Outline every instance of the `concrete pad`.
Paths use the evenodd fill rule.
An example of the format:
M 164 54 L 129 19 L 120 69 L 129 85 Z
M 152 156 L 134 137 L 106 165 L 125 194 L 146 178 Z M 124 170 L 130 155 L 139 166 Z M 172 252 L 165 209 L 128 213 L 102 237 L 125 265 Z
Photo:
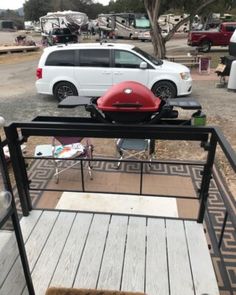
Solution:
M 175 198 L 168 198 L 158 197 L 131 195 L 109 194 L 87 193 L 82 193 L 64 192 L 61 197 L 55 209 L 75 210 L 88 211 L 99 212 L 116 213 L 129 214 L 146 215 L 155 216 L 178 217 L 178 212 L 176 200 Z

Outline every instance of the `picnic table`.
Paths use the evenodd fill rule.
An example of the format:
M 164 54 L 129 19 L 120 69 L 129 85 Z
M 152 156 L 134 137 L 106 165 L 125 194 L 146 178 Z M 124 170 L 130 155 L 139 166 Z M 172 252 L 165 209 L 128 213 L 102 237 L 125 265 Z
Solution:
M 170 55 L 166 56 L 166 59 L 173 62 L 181 63 L 187 66 L 194 66 L 199 65 L 199 63 L 200 59 L 204 56 L 200 55 Z

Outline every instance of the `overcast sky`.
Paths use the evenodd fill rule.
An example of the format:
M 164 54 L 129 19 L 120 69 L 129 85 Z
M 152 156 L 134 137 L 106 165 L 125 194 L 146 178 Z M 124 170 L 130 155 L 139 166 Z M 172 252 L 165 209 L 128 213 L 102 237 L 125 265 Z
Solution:
M 0 0 L 0 9 L 17 9 L 23 6 L 23 3 L 26 1 L 24 0 Z M 102 5 L 106 5 L 108 4 L 110 0 L 97 0 L 95 1 L 104 4 Z

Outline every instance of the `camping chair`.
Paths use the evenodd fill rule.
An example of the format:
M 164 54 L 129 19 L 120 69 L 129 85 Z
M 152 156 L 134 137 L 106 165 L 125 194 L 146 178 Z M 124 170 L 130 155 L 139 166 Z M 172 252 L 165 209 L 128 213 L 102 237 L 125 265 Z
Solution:
M 125 159 L 133 158 L 140 159 L 148 160 L 151 162 L 152 160 L 155 148 L 154 149 L 155 144 L 155 140 L 145 139 L 137 139 L 121 138 L 117 140 L 116 145 L 117 150 L 120 156 L 118 164 L 117 163 L 117 168 L 119 168 L 121 163 L 120 160 Z
M 57 184 L 59 181 L 59 175 L 69 169 L 75 166 L 79 162 L 75 160 L 84 159 L 92 159 L 93 155 L 93 146 L 89 138 L 73 137 L 54 137 L 52 142 L 53 150 L 52 148 L 53 153 L 53 157 L 57 159 L 54 161 L 55 165 L 55 171 L 54 176 Z M 60 162 L 65 162 L 59 159 L 71 158 L 75 159 L 72 164 L 68 165 L 64 165 L 67 167 L 60 167 Z M 88 161 L 88 172 L 91 180 L 92 178 L 92 168 L 91 163 L 92 162 Z M 84 139 L 84 143 L 81 143 L 83 139 Z M 58 141 L 59 145 L 56 145 Z

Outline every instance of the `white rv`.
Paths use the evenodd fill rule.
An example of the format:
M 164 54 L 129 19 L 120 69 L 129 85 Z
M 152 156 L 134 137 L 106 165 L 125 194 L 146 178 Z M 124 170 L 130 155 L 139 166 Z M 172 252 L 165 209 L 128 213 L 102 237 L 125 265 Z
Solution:
M 161 28 L 164 32 L 169 33 L 170 29 L 171 31 L 173 27 L 183 19 L 186 17 L 187 17 L 187 15 L 183 15 L 165 14 L 167 15 L 162 15 L 160 16 L 158 21 Z M 189 30 L 190 23 L 189 21 L 185 23 L 178 29 L 178 32 L 188 32 Z
M 115 13 L 113 14 L 102 14 L 98 15 L 98 27 L 100 31 L 101 32 L 106 34 L 112 33 L 117 37 L 134 39 L 138 38 L 138 34 L 141 32 L 150 30 L 150 22 L 147 15 L 139 13 Z
M 81 12 L 74 11 L 68 10 L 68 11 L 49 12 L 47 15 L 40 17 L 40 24 L 42 35 L 49 35 L 52 30 L 56 28 L 69 28 L 72 33 L 79 33 L 81 29 L 87 25 L 88 23 L 88 18 L 86 14 Z

